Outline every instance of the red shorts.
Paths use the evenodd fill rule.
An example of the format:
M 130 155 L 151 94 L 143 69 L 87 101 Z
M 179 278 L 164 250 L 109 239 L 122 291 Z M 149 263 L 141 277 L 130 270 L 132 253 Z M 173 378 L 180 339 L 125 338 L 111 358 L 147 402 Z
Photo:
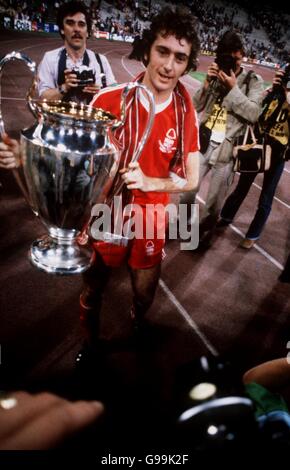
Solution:
M 92 245 L 102 258 L 105 264 L 112 267 L 117 267 L 127 262 L 132 269 L 144 269 L 152 267 L 160 263 L 165 255 L 164 249 L 165 241 L 166 219 L 162 217 L 158 219 L 158 215 L 154 212 L 153 219 L 154 233 L 150 237 L 146 237 L 146 212 L 144 207 L 143 214 L 143 234 L 142 238 L 134 238 L 129 240 L 126 246 L 111 243 L 104 241 L 93 241 Z

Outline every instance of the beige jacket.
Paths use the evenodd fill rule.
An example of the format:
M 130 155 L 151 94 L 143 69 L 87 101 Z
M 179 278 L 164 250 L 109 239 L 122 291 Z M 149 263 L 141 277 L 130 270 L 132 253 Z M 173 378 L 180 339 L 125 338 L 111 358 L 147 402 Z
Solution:
M 249 83 L 247 96 L 245 95 L 246 91 L 246 83 L 244 83 L 248 72 L 243 69 L 237 78 L 237 83 L 227 94 L 224 98 L 222 104 L 227 109 L 227 117 L 225 138 L 223 142 L 213 151 L 210 159 L 210 163 L 220 162 L 227 163 L 231 161 L 234 142 L 236 137 L 244 134 L 247 123 L 255 123 L 260 115 L 262 102 L 264 93 L 263 81 L 262 76 L 252 73 Z M 212 111 L 213 106 L 219 93 L 218 86 L 218 82 L 205 91 L 202 84 L 193 97 L 193 103 L 198 113 L 201 113 L 200 120 L 200 124 L 206 122 Z

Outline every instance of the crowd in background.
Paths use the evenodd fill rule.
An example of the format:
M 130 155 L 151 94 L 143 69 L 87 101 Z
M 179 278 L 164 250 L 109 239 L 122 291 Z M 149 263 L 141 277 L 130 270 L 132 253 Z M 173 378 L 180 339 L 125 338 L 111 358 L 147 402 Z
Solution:
M 224 3 L 220 0 L 215 1 L 211 0 L 204 1 L 200 0 L 184 0 L 183 4 L 187 5 L 198 19 L 201 50 L 212 54 L 215 50 L 218 38 L 223 31 L 229 28 L 233 28 L 243 35 L 247 47 L 245 52 L 249 58 L 269 62 L 277 62 L 282 63 L 286 61 L 289 54 L 287 43 L 289 27 L 289 17 L 286 13 L 274 12 L 270 7 L 255 5 L 251 2 L 244 2 L 243 7 L 234 3 Z M 149 0 L 136 1 L 132 0 L 109 0 L 105 1 L 99 0 L 87 0 L 86 3 L 90 10 L 90 14 L 93 22 L 93 31 L 107 31 L 111 34 L 115 34 L 119 36 L 132 35 L 140 35 L 147 22 L 151 20 L 152 15 L 156 14 L 163 4 L 161 0 L 157 4 Z M 50 3 L 37 0 L 22 2 L 18 0 L 0 0 L 0 16 L 8 16 L 13 19 L 18 19 L 41 22 L 54 22 L 58 8 L 64 1 L 60 0 Z
M 6 0 L 0 0 L 0 12 L 1 16 L 7 16 L 14 19 L 24 20 L 31 21 L 44 22 L 48 20 L 48 6 L 47 2 L 42 2 L 37 0 L 33 1 Z

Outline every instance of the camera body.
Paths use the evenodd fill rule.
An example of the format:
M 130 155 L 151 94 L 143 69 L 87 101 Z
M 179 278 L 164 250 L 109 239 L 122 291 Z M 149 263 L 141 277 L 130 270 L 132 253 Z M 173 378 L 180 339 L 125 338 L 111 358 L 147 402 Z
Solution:
M 231 75 L 231 70 L 235 73 L 237 67 L 236 62 L 236 58 L 232 57 L 230 54 L 226 53 L 222 54 L 218 54 L 215 60 L 220 70 L 224 71 L 227 75 Z
M 273 85 L 273 89 L 271 95 L 272 100 L 274 97 L 281 98 L 283 101 L 285 98 L 285 93 L 284 89 L 288 86 L 287 85 L 290 81 L 290 63 L 286 64 L 287 65 L 281 68 L 284 72 L 283 76 L 280 76 L 281 83 L 279 84 L 275 84 Z
M 285 88 L 290 80 L 290 61 L 285 67 L 283 70 L 284 70 L 284 74 L 282 78 L 281 76 L 281 83 Z
M 95 83 L 95 74 L 93 70 L 87 66 L 86 65 L 82 65 L 78 67 L 74 67 L 72 70 L 73 73 L 76 74 L 78 80 L 79 80 L 78 84 L 78 88 L 83 88 L 86 86 L 91 85 Z

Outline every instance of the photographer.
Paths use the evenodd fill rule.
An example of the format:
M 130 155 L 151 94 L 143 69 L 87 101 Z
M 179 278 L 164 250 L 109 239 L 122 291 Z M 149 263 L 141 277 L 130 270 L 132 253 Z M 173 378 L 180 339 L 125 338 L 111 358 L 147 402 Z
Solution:
M 258 129 L 261 134 L 265 134 L 266 141 L 271 147 L 272 151 L 270 168 L 264 173 L 262 189 L 258 204 L 258 208 L 245 237 L 239 245 L 243 248 L 248 249 L 252 248 L 255 243 L 259 238 L 271 211 L 272 203 L 276 189 L 282 174 L 285 162 L 286 153 L 289 146 L 290 89 L 287 90 L 289 84 L 290 67 L 289 64 L 285 71 L 281 70 L 276 72 L 273 82 L 273 88 L 268 93 L 263 102 L 263 111 L 258 122 Z M 221 212 L 220 225 L 226 225 L 232 222 L 241 205 L 248 193 L 250 188 L 258 173 L 241 173 L 239 179 L 237 186 L 227 199 Z
M 243 134 L 247 122 L 253 123 L 257 121 L 260 112 L 263 92 L 263 79 L 254 73 L 245 71 L 241 66 L 244 53 L 243 45 L 239 35 L 231 31 L 227 31 L 220 39 L 216 51 L 217 57 L 216 61 L 210 64 L 206 78 L 202 86 L 198 89 L 193 98 L 193 102 L 198 112 L 202 112 L 200 126 L 200 169 L 199 188 L 205 175 L 211 170 L 211 175 L 206 202 L 200 223 L 200 248 L 208 248 L 227 190 L 232 180 L 232 170 L 233 164 L 232 155 L 234 142 L 236 137 Z M 192 192 L 182 195 L 181 203 L 194 204 L 196 192 Z
M 105 56 L 96 54 L 92 51 L 86 48 L 86 42 L 91 30 L 91 20 L 85 5 L 81 2 L 72 1 L 64 4 L 60 7 L 57 18 L 57 22 L 60 34 L 64 41 L 64 47 L 46 52 L 39 66 L 38 72 L 39 82 L 39 95 L 43 98 L 51 100 L 57 100 L 62 99 L 66 101 L 72 101 L 89 103 L 98 90 L 103 87 L 115 83 L 115 79 L 108 61 Z

